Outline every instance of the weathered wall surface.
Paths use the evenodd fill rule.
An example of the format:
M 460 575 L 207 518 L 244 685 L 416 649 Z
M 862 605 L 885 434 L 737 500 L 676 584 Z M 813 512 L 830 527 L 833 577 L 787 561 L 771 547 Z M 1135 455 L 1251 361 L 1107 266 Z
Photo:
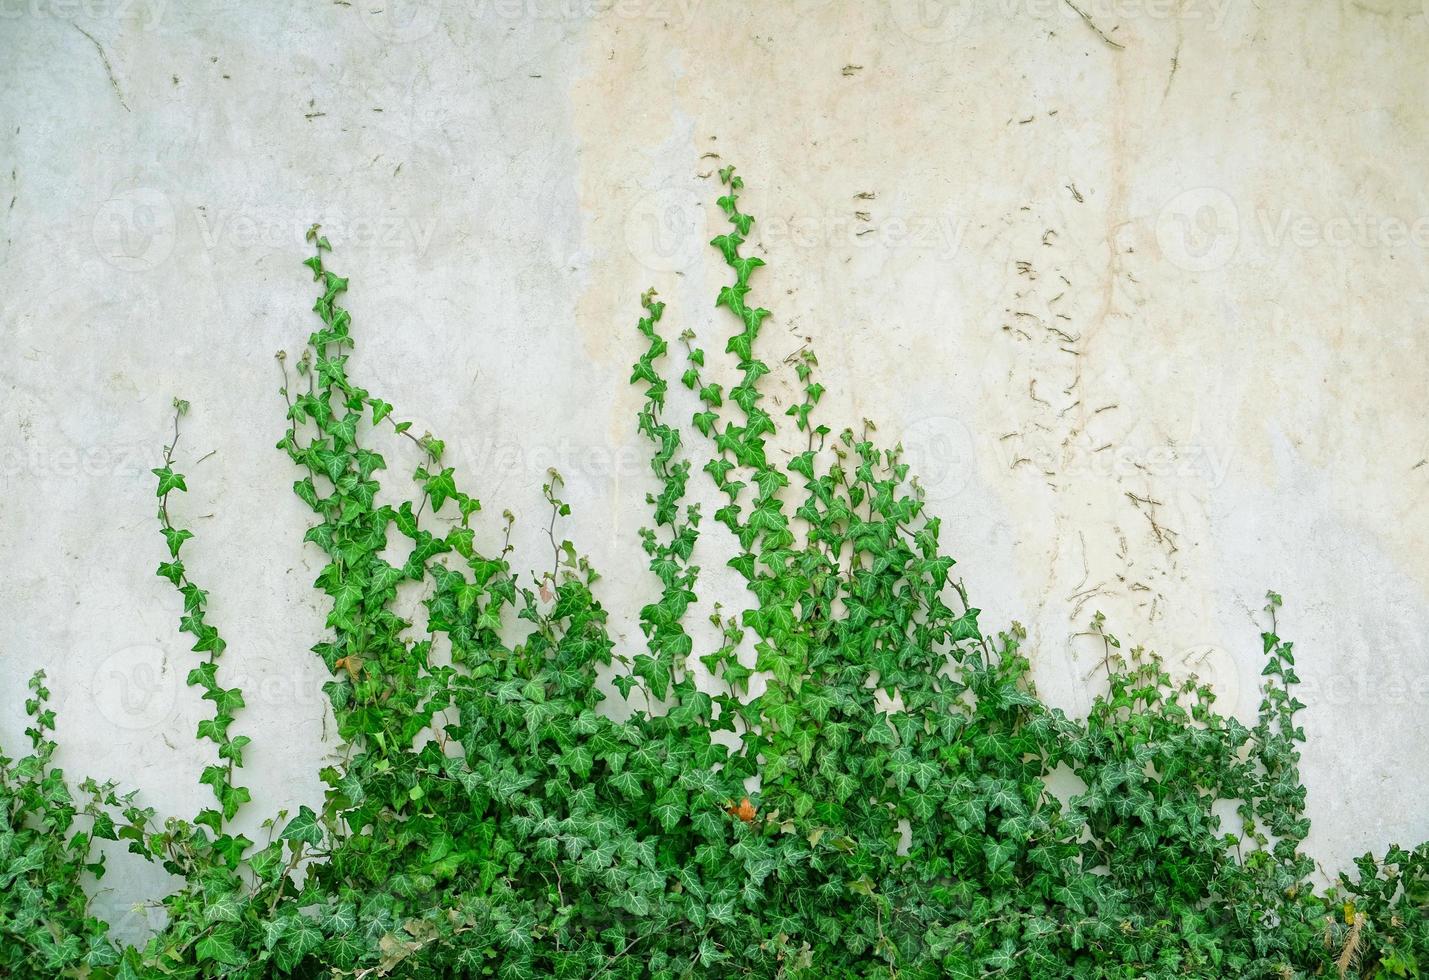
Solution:
M 194 403 L 178 454 L 191 486 L 181 511 L 199 538 L 185 553 L 231 643 L 224 667 L 249 697 L 239 725 L 256 738 L 246 775 L 262 812 L 320 798 L 316 769 L 335 747 L 310 644 L 322 630 L 290 465 L 273 447 L 282 426 L 275 350 L 299 347 L 311 324 L 302 232 L 321 220 L 353 285 L 357 373 L 422 428 L 439 433 L 491 514 L 515 510 L 523 554 L 542 564 L 539 485 L 548 465 L 563 470 L 576 511 L 567 531 L 607 573 L 604 593 L 629 641 L 645 577 L 609 573 L 634 566 L 647 479 L 627 385 L 639 291 L 653 284 L 671 304 L 667 322 L 722 346 L 711 300 L 722 275 L 703 243 L 719 229 L 714 168 L 731 161 L 745 174 L 760 247 L 768 361 L 813 342 L 829 387 L 825 420 L 870 418 L 909 447 L 986 623 L 1024 622 L 1041 692 L 1071 710 L 1085 709 L 1100 651 L 1075 635 L 1101 609 L 1116 633 L 1211 677 L 1232 709 L 1255 711 L 1259 650 L 1255 614 L 1268 587 L 1286 594 L 1285 633 L 1299 640 L 1314 851 L 1329 869 L 1366 850 L 1429 837 L 1421 763 L 1429 746 L 1429 601 L 1426 289 L 1429 18 L 1418 0 L 1259 5 L 1213 0 L 1085 0 L 1085 22 L 1067 2 L 717 3 L 712 0 L 512 0 L 313 4 L 111 0 L 0 0 L 0 527 L 1 734 L 12 751 L 21 743 L 23 678 L 48 667 L 70 773 L 121 776 L 162 813 L 194 813 L 204 752 L 190 734 L 202 710 L 181 682 L 192 656 L 176 635 L 177 599 L 151 569 L 161 557 L 151 477 L 176 393 Z M 117 859 L 99 908 L 137 928 L 129 903 L 162 892 L 162 875 Z M 721 539 L 710 531 L 703 565 L 719 566 Z M 394 476 L 415 461 L 390 451 Z

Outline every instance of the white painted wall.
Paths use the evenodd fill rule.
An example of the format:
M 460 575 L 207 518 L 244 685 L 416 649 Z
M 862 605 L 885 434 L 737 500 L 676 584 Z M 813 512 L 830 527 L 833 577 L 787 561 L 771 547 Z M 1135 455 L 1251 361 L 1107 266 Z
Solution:
M 321 220 L 353 285 L 358 377 L 439 435 L 493 515 L 508 505 L 525 518 L 518 543 L 538 562 L 539 483 L 549 464 L 564 471 L 577 512 L 568 531 L 607 573 L 603 594 L 630 638 L 644 576 L 631 576 L 647 478 L 627 381 L 638 292 L 653 284 L 671 304 L 666 323 L 723 346 L 711 298 L 724 274 L 702 243 L 719 229 L 713 168 L 738 164 L 768 268 L 758 283 L 771 362 L 813 338 L 829 388 L 825 420 L 871 418 L 911 447 L 986 623 L 1025 622 L 1042 693 L 1073 711 L 1086 707 L 1096 652 L 1071 636 L 1100 608 L 1119 634 L 1211 675 L 1231 707 L 1254 712 L 1260 646 L 1252 611 L 1276 587 L 1301 659 L 1314 853 L 1331 869 L 1364 851 L 1429 837 L 1421 763 L 1429 744 L 1429 552 L 1426 296 L 1429 22 L 1419 0 L 1256 4 L 1211 0 L 1085 0 L 1079 5 L 1121 50 L 1106 43 L 1064 2 L 846 4 L 832 0 L 537 0 L 170 3 L 165 0 L 0 0 L 0 543 L 4 744 L 21 748 L 23 679 L 48 667 L 70 773 L 120 776 L 164 814 L 196 811 L 205 752 L 191 737 L 202 708 L 181 683 L 192 658 L 176 632 L 177 598 L 151 571 L 161 557 L 151 477 L 176 393 L 194 404 L 178 454 L 192 489 L 180 511 L 199 536 L 185 554 L 231 644 L 224 670 L 247 690 L 254 815 L 319 799 L 315 770 L 334 745 L 310 644 L 322 631 L 291 466 L 273 447 L 282 427 L 275 350 L 298 347 L 311 326 L 302 231 Z M 98 907 L 137 930 L 130 902 L 162 893 L 163 875 L 120 857 Z M 720 536 L 711 530 L 702 563 L 718 567 Z M 414 461 L 390 451 L 396 474 Z

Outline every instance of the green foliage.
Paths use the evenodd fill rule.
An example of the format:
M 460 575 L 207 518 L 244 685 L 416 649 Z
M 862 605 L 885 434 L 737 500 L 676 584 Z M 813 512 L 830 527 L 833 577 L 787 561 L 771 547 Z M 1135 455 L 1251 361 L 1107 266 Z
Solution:
M 31 683 L 31 755 L 0 765 L 0 963 L 9 977 L 568 977 L 1417 977 L 1429 957 L 1429 849 L 1393 849 L 1326 893 L 1311 886 L 1292 647 L 1275 628 L 1279 596 L 1269 597 L 1264 694 L 1254 727 L 1215 713 L 1208 687 L 1172 683 L 1155 654 L 1123 648 L 1095 619 L 1106 648 L 1106 688 L 1083 721 L 1042 703 L 1031 689 L 1021 627 L 985 634 L 898 447 L 879 446 L 870 423 L 836 433 L 815 418 L 823 390 L 809 351 L 791 364 L 802 399 L 786 408 L 788 445 L 766 407 L 759 333 L 770 312 L 749 302 L 758 259 L 740 254 L 754 220 L 739 209 L 742 178 L 721 170 L 728 231 L 712 241 L 734 278 L 716 300 L 736 326 L 726 345 L 734 384 L 719 381 L 688 330 L 680 382 L 700 405 L 688 428 L 668 422 L 664 304 L 645 293 L 638 330 L 646 345 L 630 379 L 644 390 L 636 428 L 651 444 L 651 525 L 639 534 L 655 593 L 639 613 L 642 648 L 618 651 L 590 564 L 556 530 L 569 511 L 558 472 L 545 484 L 551 554 L 536 574 L 512 571 L 509 512 L 493 525 L 443 460 L 444 447 L 350 377 L 351 319 L 338 302 L 349 284 L 327 268 L 328 241 L 311 230 L 319 325 L 291 375 L 281 354 L 288 422 L 278 446 L 299 469 L 294 491 L 316 516 L 304 540 L 327 560 L 314 584 L 327 598 L 326 634 L 311 648 L 332 674 L 325 688 L 347 752 L 323 771 L 325 798 L 268 820 L 262 845 L 228 830 L 250 793 L 235 782 L 249 738 L 233 732 L 244 696 L 221 679 L 222 639 L 179 553 L 192 534 L 171 520 L 170 498 L 188 487 L 173 465 L 180 416 L 155 478 L 167 556 L 157 571 L 177 588 L 196 659 L 187 680 L 213 708 L 195 732 L 216 754 L 200 776 L 215 804 L 162 825 L 113 784 L 82 781 L 79 804 L 56 767 L 42 674 Z M 183 880 L 162 902 L 167 924 L 141 948 L 122 948 L 88 912 L 82 877 L 104 871 L 94 840 L 115 840 Z M 721 497 L 714 516 L 749 598 L 735 616 L 715 605 L 709 633 L 687 629 L 697 597 L 702 510 L 686 500 L 694 458 Z M 422 460 L 393 502 L 379 501 L 382 438 L 412 443 Z M 395 612 L 401 589 L 420 590 L 423 614 L 413 622 Z M 1055 770 L 1083 787 L 1065 801 L 1048 788 Z M 626 710 L 602 709 L 613 686 Z

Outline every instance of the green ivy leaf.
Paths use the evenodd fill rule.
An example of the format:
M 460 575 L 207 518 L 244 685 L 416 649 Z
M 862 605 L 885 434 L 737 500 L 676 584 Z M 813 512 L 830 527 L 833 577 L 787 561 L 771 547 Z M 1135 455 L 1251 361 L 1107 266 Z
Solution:
M 296 843 L 305 843 L 316 846 L 322 842 L 323 834 L 320 826 L 313 811 L 305 806 L 301 806 L 298 815 L 291 819 L 279 835 L 279 839 L 292 841 Z
M 184 476 L 173 471 L 170 465 L 165 465 L 164 467 L 156 468 L 151 471 L 158 479 L 156 496 L 161 498 L 173 490 L 186 492 L 187 488 Z

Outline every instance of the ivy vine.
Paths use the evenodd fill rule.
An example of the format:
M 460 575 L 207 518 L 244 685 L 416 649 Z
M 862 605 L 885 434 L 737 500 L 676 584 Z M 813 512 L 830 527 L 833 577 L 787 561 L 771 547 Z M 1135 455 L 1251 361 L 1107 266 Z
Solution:
M 225 644 L 180 554 L 192 535 L 175 517 L 187 479 L 174 469 L 184 401 L 155 476 L 166 555 L 157 572 L 176 587 L 195 658 L 187 679 L 213 707 L 194 734 L 215 752 L 200 776 L 215 802 L 191 817 L 162 820 L 113 782 L 68 782 L 59 768 L 43 672 L 30 681 L 28 755 L 0 761 L 0 972 L 15 978 L 683 978 L 1418 977 L 1429 964 L 1429 847 L 1364 857 L 1328 891 L 1314 886 L 1300 762 L 1294 650 L 1275 625 L 1281 598 L 1268 596 L 1263 695 L 1253 727 L 1216 712 L 1208 686 L 1173 682 L 1153 652 L 1124 649 L 1098 616 L 1091 629 L 1106 642 L 1105 689 L 1082 720 L 1035 696 L 1021 626 L 986 633 L 899 447 L 880 445 L 871 422 L 837 431 L 818 420 L 817 358 L 806 350 L 791 364 L 801 398 L 785 410 L 791 433 L 767 411 L 759 332 L 770 312 L 750 299 L 760 258 L 741 254 L 755 219 L 739 209 L 744 181 L 726 167 L 718 204 L 730 227 L 711 242 L 733 275 L 716 299 L 735 326 L 717 370 L 691 331 L 680 333 L 679 381 L 699 403 L 688 426 L 668 421 L 664 304 L 646 292 L 636 330 L 646 346 L 630 377 L 644 392 L 635 427 L 651 446 L 650 525 L 638 535 L 657 594 L 638 612 L 644 643 L 629 651 L 613 639 L 592 566 L 559 531 L 571 511 L 555 470 L 544 487 L 551 552 L 531 574 L 512 570 L 511 513 L 492 521 L 444 460 L 445 448 L 348 373 L 355 342 L 327 238 L 311 229 L 318 326 L 293 364 L 280 354 L 287 422 L 278 445 L 298 469 L 293 489 L 315 517 L 303 540 L 326 560 L 314 584 L 327 598 L 326 632 L 311 649 L 331 673 L 325 687 L 345 750 L 322 774 L 324 798 L 266 820 L 261 844 L 230 830 L 251 794 L 237 782 L 250 736 L 233 733 L 245 701 L 220 672 Z M 141 946 L 124 945 L 88 909 L 85 880 L 106 870 L 96 841 L 116 841 L 183 880 L 160 904 L 165 924 Z M 701 649 L 687 626 L 698 599 L 701 507 L 686 500 L 696 462 L 719 494 L 717 542 L 748 591 L 737 613 L 714 605 L 712 649 Z M 413 443 L 422 461 L 408 479 L 379 484 L 391 436 Z M 420 589 L 422 615 L 409 620 L 396 611 L 402 590 Z M 1048 788 L 1055 770 L 1081 788 L 1065 799 Z

